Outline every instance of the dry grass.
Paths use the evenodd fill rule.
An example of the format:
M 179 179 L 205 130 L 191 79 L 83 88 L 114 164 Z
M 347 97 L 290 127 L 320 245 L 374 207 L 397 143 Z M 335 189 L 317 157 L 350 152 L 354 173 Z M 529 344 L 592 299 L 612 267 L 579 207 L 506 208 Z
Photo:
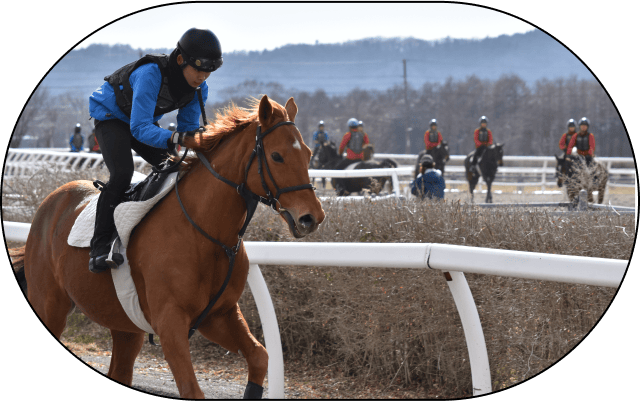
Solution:
M 459 317 L 444 278 L 439 272 L 422 270 L 276 266 L 263 266 L 263 272 L 274 301 L 286 359 L 300 361 L 331 371 L 341 371 L 364 388 L 370 382 L 387 389 L 407 387 L 446 397 L 463 397 L 472 395 L 468 353 Z M 345 205 L 338 202 L 324 202 L 327 218 L 318 232 L 302 240 L 314 242 L 427 242 L 629 260 L 636 232 L 633 216 L 596 213 L 555 217 L 542 210 L 480 210 L 461 202 L 420 203 L 411 200 Z M 508 387 L 544 370 L 576 346 L 598 321 L 615 294 L 615 289 L 539 281 L 466 274 L 480 314 L 488 349 L 494 390 Z M 250 241 L 293 241 L 280 218 L 260 207 L 244 239 Z M 245 291 L 239 303 L 254 335 L 264 342 L 258 314 L 250 291 Z M 200 336 L 194 336 L 192 343 L 195 361 L 214 360 L 221 351 Z M 34 203 L 45 189 L 40 189 L 40 178 L 35 176 L 22 190 Z M 73 324 L 66 333 L 72 335 Z M 26 214 L 23 221 L 31 221 Z

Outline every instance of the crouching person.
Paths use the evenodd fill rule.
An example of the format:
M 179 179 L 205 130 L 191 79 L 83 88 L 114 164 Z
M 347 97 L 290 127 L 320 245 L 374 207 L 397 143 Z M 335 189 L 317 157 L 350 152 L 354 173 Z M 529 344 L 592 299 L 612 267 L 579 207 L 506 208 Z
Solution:
M 420 169 L 421 173 L 411 184 L 411 193 L 423 199 L 444 199 L 445 182 L 440 171 L 433 168 L 434 166 L 434 162 L 431 155 L 425 154 L 420 161 L 421 166 Z

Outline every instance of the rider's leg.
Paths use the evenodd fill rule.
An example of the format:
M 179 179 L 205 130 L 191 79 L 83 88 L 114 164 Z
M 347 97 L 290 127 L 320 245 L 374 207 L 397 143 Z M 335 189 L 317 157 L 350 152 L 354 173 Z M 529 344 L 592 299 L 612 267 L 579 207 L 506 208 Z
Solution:
M 89 268 L 92 272 L 98 272 L 105 271 L 111 266 L 106 262 L 110 248 L 110 244 L 115 228 L 113 213 L 116 207 L 121 201 L 122 196 L 129 185 L 133 174 L 133 159 L 131 151 L 129 125 L 119 120 L 96 121 L 96 137 L 102 151 L 104 162 L 110 173 L 110 179 L 101 192 L 96 211 L 96 219 L 94 235 L 91 241 L 91 248 Z

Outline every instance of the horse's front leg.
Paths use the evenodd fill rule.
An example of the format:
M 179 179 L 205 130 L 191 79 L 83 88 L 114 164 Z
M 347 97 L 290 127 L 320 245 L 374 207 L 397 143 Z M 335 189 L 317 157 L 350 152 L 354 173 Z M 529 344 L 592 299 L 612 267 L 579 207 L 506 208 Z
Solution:
M 492 185 L 492 181 L 490 180 L 486 181 L 484 182 L 486 182 L 487 190 L 486 203 L 492 203 L 492 191 L 491 187 Z
M 216 316 L 212 316 L 204 321 L 199 330 L 204 337 L 220 345 L 231 352 L 240 353 L 244 356 L 248 364 L 248 383 L 243 397 L 253 399 L 262 397 L 262 385 L 268 369 L 268 354 L 264 346 L 259 342 L 255 338 L 250 332 L 245 320 L 237 304 L 230 311 L 222 315 Z
M 167 305 L 163 309 L 162 313 L 158 317 L 154 329 L 159 336 L 162 348 L 175 380 L 181 398 L 198 399 L 204 399 L 204 394 L 200 388 L 196 378 L 191 359 L 188 334 L 190 321 L 189 317 L 177 306 L 171 306 Z

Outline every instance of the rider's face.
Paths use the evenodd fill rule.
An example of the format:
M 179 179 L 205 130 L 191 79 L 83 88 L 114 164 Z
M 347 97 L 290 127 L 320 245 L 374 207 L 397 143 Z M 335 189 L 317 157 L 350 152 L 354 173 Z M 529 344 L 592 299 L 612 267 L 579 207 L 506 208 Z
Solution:
M 187 82 L 191 87 L 196 88 L 200 86 L 210 75 L 212 73 L 198 70 L 189 65 L 187 65 L 183 70 L 183 74 Z M 178 64 L 182 64 L 184 60 L 183 61 L 182 55 L 178 55 L 177 60 Z
M 483 122 L 480 124 L 481 128 L 485 128 L 487 127 L 487 123 L 485 122 Z
M 588 128 L 588 125 L 584 124 L 582 124 L 580 125 L 580 129 L 582 132 L 586 132 Z
M 569 132 L 575 132 L 576 129 L 575 126 L 571 126 L 568 128 Z

